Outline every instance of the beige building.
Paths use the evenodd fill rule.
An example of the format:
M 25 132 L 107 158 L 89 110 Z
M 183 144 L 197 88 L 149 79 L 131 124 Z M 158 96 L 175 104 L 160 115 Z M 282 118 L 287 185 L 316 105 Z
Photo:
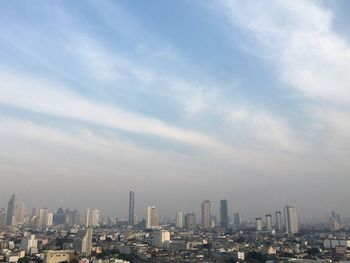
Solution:
M 147 213 L 146 229 L 147 228 L 149 229 L 159 227 L 159 224 L 156 212 L 156 207 L 154 206 L 148 206 Z
M 203 229 L 207 229 L 211 227 L 211 215 L 210 206 L 210 202 L 209 200 L 205 200 L 204 202 L 203 200 L 201 207 L 202 225 Z
M 51 250 L 49 250 L 45 252 L 44 257 L 44 263 L 59 263 L 65 261 L 70 261 L 73 259 L 74 255 L 74 251 L 72 250 L 61 250 L 57 251 Z

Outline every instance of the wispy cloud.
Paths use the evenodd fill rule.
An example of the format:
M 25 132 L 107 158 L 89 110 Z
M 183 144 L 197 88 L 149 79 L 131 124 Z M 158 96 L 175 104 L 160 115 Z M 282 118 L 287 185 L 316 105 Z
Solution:
M 251 48 L 256 50 L 257 47 L 260 53 L 276 64 L 276 68 L 281 80 L 290 87 L 296 89 L 309 98 L 335 101 L 343 103 L 350 101 L 350 91 L 348 87 L 350 80 L 349 70 L 350 66 L 350 47 L 346 40 L 335 32 L 332 27 L 333 14 L 331 10 L 324 8 L 320 2 L 299 0 L 295 1 L 285 1 L 275 0 L 268 3 L 260 1 L 251 1 L 247 2 L 219 0 L 227 16 L 233 24 L 247 30 L 254 41 Z

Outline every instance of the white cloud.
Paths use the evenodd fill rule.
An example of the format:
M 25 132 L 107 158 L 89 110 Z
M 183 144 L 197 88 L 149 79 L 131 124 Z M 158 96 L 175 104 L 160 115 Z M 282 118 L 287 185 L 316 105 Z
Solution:
M 257 42 L 260 53 L 275 63 L 281 79 L 290 87 L 297 89 L 309 98 L 335 101 L 342 103 L 350 101 L 350 91 L 349 87 L 350 79 L 350 47 L 346 40 L 332 30 L 333 13 L 321 5 L 320 2 L 300 0 L 292 1 L 284 1 L 276 0 L 267 2 L 263 1 L 232 1 L 224 0 L 219 2 L 225 7 L 225 12 L 234 24 L 248 30 Z M 251 48 L 256 49 L 256 44 Z
M 195 146 L 207 148 L 213 148 L 233 153 L 234 151 L 226 147 L 216 140 L 202 133 L 169 125 L 157 119 L 140 115 L 135 113 L 131 113 L 119 108 L 106 105 L 83 98 L 59 85 L 49 82 L 22 75 L 5 72 L 0 72 L 0 78 L 2 81 L 0 88 L 0 104 L 11 106 L 31 111 L 54 116 L 82 121 L 137 133 L 142 133 L 162 137 Z

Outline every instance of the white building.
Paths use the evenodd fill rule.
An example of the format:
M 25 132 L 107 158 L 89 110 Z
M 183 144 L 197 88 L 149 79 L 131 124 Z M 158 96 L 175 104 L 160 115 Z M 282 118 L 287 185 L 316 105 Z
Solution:
M 21 244 L 22 249 L 28 254 L 31 254 L 31 250 L 34 249 L 38 248 L 37 247 L 38 240 L 36 238 L 35 240 L 35 235 L 29 235 L 31 236 L 22 239 Z
M 271 231 L 272 229 L 272 218 L 271 214 L 267 214 L 266 217 L 266 230 Z
M 261 217 L 257 218 L 256 219 L 256 231 L 261 231 L 262 229 L 262 221 Z
M 88 208 L 86 209 L 85 218 L 85 222 L 84 220 L 85 226 L 99 226 L 100 218 L 100 210 L 95 208 Z
M 162 248 L 168 244 L 170 240 L 170 232 L 166 230 L 157 230 L 153 232 L 153 234 L 152 245 L 159 248 Z
M 176 215 L 176 228 L 184 228 L 185 223 L 185 219 L 183 211 L 179 211 Z
M 285 223 L 286 229 L 286 233 L 292 235 L 296 233 L 298 233 L 299 228 L 298 225 L 297 214 L 296 209 L 295 207 L 287 206 L 284 209 Z

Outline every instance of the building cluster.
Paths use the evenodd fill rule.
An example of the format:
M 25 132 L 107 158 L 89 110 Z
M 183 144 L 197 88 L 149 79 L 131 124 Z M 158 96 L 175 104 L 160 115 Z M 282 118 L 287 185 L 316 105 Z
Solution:
M 228 199 L 220 200 L 220 213 L 218 221 L 211 211 L 211 202 L 207 199 L 200 204 L 201 212 L 198 221 L 195 213 L 179 211 L 173 220 L 162 219 L 158 216 L 156 207 L 151 205 L 147 207 L 144 220 L 135 221 L 135 193 L 130 190 L 129 199 L 129 211 L 127 220 L 101 220 L 99 208 L 87 208 L 81 217 L 79 211 L 59 208 L 54 213 L 45 208 L 33 209 L 32 213 L 28 215 L 22 201 L 17 203 L 14 194 L 9 200 L 7 209 L 0 209 L 0 262 L 25 263 L 23 262 L 52 263 L 70 262 L 79 263 L 160 262 L 253 262 L 286 262 L 309 263 L 342 262 L 350 260 L 350 240 L 348 234 L 348 226 L 342 222 L 339 214 L 333 212 L 330 218 L 336 221 L 341 226 L 334 228 L 330 225 L 306 225 L 299 227 L 296 208 L 291 206 L 285 206 L 283 213 L 278 211 L 273 214 L 266 214 L 264 218 L 258 217 L 252 221 L 243 221 L 239 213 L 234 213 L 231 221 L 228 206 Z

